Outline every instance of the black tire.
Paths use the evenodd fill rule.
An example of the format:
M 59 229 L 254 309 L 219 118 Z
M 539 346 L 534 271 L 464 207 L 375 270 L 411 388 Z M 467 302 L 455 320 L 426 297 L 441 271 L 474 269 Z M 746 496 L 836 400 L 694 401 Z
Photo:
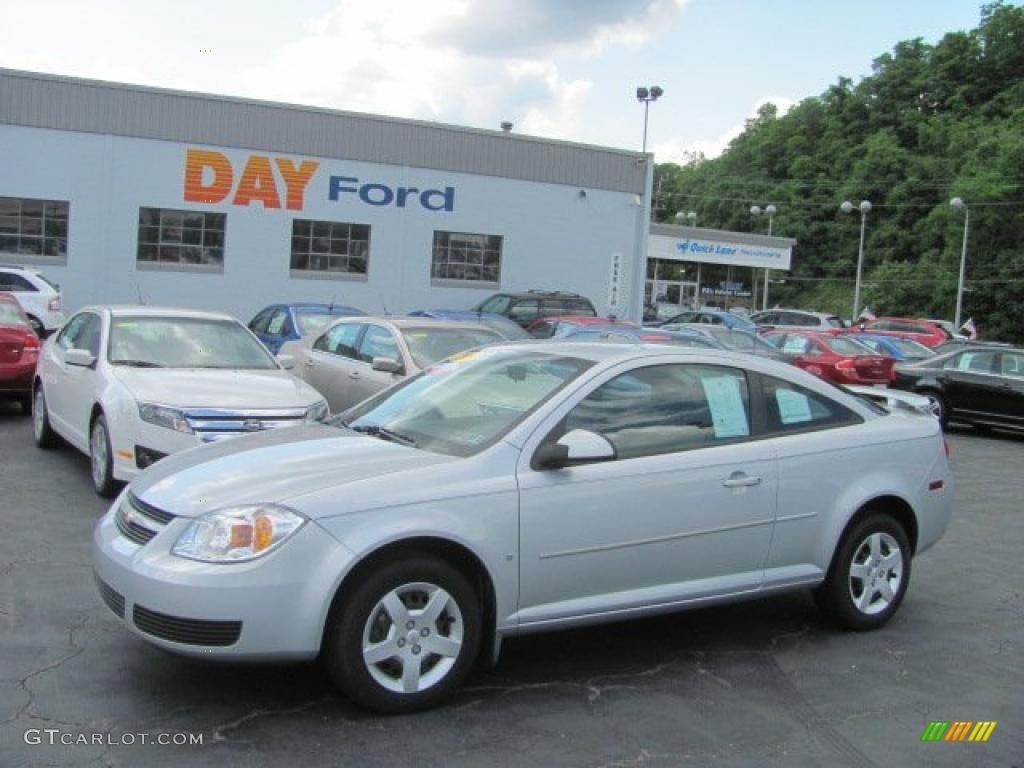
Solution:
M 456 568 L 444 561 L 428 555 L 412 555 L 407 558 L 375 568 L 351 585 L 346 584 L 334 607 L 325 632 L 323 660 L 334 681 L 351 700 L 362 707 L 382 713 L 402 713 L 423 710 L 437 705 L 453 693 L 473 667 L 479 652 L 482 614 L 479 597 L 465 576 Z M 417 591 L 420 584 L 444 590 L 456 606 L 455 611 L 444 610 L 436 621 L 416 624 L 430 593 Z M 412 661 L 414 651 L 418 660 L 417 682 L 425 682 L 435 675 L 437 679 L 415 692 L 397 692 L 385 686 L 374 675 L 398 685 L 403 683 L 406 659 Z M 396 644 L 393 655 L 373 665 L 374 674 L 363 657 L 364 631 L 371 640 L 376 633 L 379 641 L 390 641 Z M 430 634 L 432 628 L 438 640 L 451 641 L 461 631 L 461 645 L 451 664 L 443 657 L 425 650 L 430 640 L 418 640 Z M 404 607 L 414 612 L 407 616 L 412 627 L 399 628 L 381 602 L 390 594 L 399 595 Z M 461 630 L 458 626 L 456 615 L 461 615 Z
M 89 452 L 90 466 L 90 472 L 95 492 L 103 498 L 110 498 L 115 495 L 118 484 L 113 475 L 113 460 L 108 427 L 102 412 L 94 420 L 90 428 Z
M 51 450 L 61 445 L 61 439 L 53 429 L 50 423 L 45 397 L 41 383 L 37 383 L 33 390 L 32 409 L 34 438 L 37 446 L 45 450 Z
M 843 536 L 836 550 L 825 581 L 814 592 L 815 601 L 825 615 L 840 626 L 857 631 L 865 631 L 880 628 L 896 613 L 906 593 L 911 573 L 911 551 L 906 533 L 901 525 L 890 516 L 879 512 L 871 512 L 850 528 Z M 892 574 L 886 567 L 887 557 L 898 549 L 899 553 L 899 578 L 894 589 Z M 867 571 L 862 579 L 850 573 L 857 558 L 859 566 Z M 870 549 L 875 536 L 879 537 L 879 553 Z M 887 587 L 890 597 L 883 592 Z M 867 563 L 862 561 L 867 554 Z

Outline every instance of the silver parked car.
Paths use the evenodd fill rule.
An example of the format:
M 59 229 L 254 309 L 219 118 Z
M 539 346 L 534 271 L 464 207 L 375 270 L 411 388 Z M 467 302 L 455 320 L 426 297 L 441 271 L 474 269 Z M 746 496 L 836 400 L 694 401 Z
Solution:
M 784 328 L 829 331 L 846 328 L 848 324 L 836 315 L 825 313 L 788 309 L 774 309 L 753 314 L 749 319 L 761 329 Z
M 206 659 L 323 659 L 331 675 L 355 702 L 378 711 L 411 711 L 439 703 L 462 682 L 479 656 L 494 660 L 506 636 L 646 615 L 810 587 L 822 608 L 840 624 L 860 631 L 880 627 L 896 612 L 908 589 L 912 559 L 942 537 L 951 516 L 951 475 L 937 419 L 911 409 L 884 410 L 792 366 L 739 353 L 639 344 L 557 342 L 497 345 L 456 355 L 325 424 L 255 434 L 169 457 L 133 481 L 94 529 L 94 563 L 102 598 L 136 635 L 166 650 Z
M 335 322 L 319 334 L 283 344 L 279 359 L 293 368 L 292 372 L 324 395 L 333 413 L 339 413 L 392 385 L 453 354 L 476 347 L 503 341 L 498 332 L 475 323 L 454 322 L 417 317 L 348 317 Z

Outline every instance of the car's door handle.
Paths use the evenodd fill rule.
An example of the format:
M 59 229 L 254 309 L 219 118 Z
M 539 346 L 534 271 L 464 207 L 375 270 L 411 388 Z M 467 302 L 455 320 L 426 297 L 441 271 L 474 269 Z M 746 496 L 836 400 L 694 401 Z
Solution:
M 761 477 L 749 476 L 742 472 L 733 472 L 726 480 L 722 482 L 723 487 L 731 488 L 755 486 L 761 483 Z

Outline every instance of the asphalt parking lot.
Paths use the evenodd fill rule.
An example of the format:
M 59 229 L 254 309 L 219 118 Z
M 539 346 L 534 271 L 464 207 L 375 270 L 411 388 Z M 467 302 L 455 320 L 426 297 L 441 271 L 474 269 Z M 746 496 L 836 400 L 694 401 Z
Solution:
M 45 454 L 32 445 L 30 423 L 14 406 L 0 407 L 0 766 L 361 766 L 561 766 L 614 767 L 692 765 L 741 766 L 1024 766 L 1024 438 L 955 431 L 950 435 L 957 483 L 957 504 L 951 529 L 938 545 L 915 562 L 908 598 L 892 623 L 879 632 L 851 635 L 823 624 L 807 595 L 800 594 L 637 622 L 509 641 L 497 669 L 477 672 L 449 707 L 413 716 L 384 718 L 363 714 L 334 692 L 315 663 L 288 667 L 229 666 L 178 659 L 145 645 L 122 628 L 97 596 L 90 568 L 90 531 L 106 505 L 91 492 L 87 458 L 68 448 Z M 921 743 L 921 734 L 931 720 L 998 721 L 987 743 Z M 177 732 L 202 736 L 202 744 L 187 746 L 140 744 Z

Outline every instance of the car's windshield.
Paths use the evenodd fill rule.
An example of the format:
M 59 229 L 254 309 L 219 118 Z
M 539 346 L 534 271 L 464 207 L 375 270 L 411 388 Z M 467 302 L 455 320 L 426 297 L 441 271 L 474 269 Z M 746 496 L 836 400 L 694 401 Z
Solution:
M 8 303 L 0 302 L 0 325 L 14 325 L 23 326 L 25 323 L 17 307 Z
M 410 327 L 402 329 L 402 333 L 414 361 L 418 367 L 424 368 L 461 351 L 502 341 L 502 337 L 493 331 L 483 328 Z
M 893 339 L 891 343 L 909 358 L 927 358 L 935 355 L 934 351 L 928 347 L 915 341 L 908 339 Z
M 236 321 L 187 317 L 156 316 L 114 317 L 111 326 L 108 356 L 109 363 L 141 367 L 247 369 L 274 369 L 278 367 L 271 355 L 247 330 Z
M 471 350 L 432 366 L 403 384 L 382 393 L 333 420 L 333 424 L 365 432 L 389 435 L 408 445 L 456 456 L 468 456 L 494 443 L 525 417 L 594 363 L 569 356 L 540 353 L 526 348 L 505 348 Z
M 775 355 L 778 351 L 776 347 L 753 333 L 738 329 L 731 329 L 724 327 L 710 327 L 708 330 L 714 337 L 718 341 L 727 348 L 747 352 Z
M 838 354 L 849 355 L 858 355 L 873 354 L 873 350 L 854 340 L 842 337 L 830 337 L 826 342 L 831 349 Z

